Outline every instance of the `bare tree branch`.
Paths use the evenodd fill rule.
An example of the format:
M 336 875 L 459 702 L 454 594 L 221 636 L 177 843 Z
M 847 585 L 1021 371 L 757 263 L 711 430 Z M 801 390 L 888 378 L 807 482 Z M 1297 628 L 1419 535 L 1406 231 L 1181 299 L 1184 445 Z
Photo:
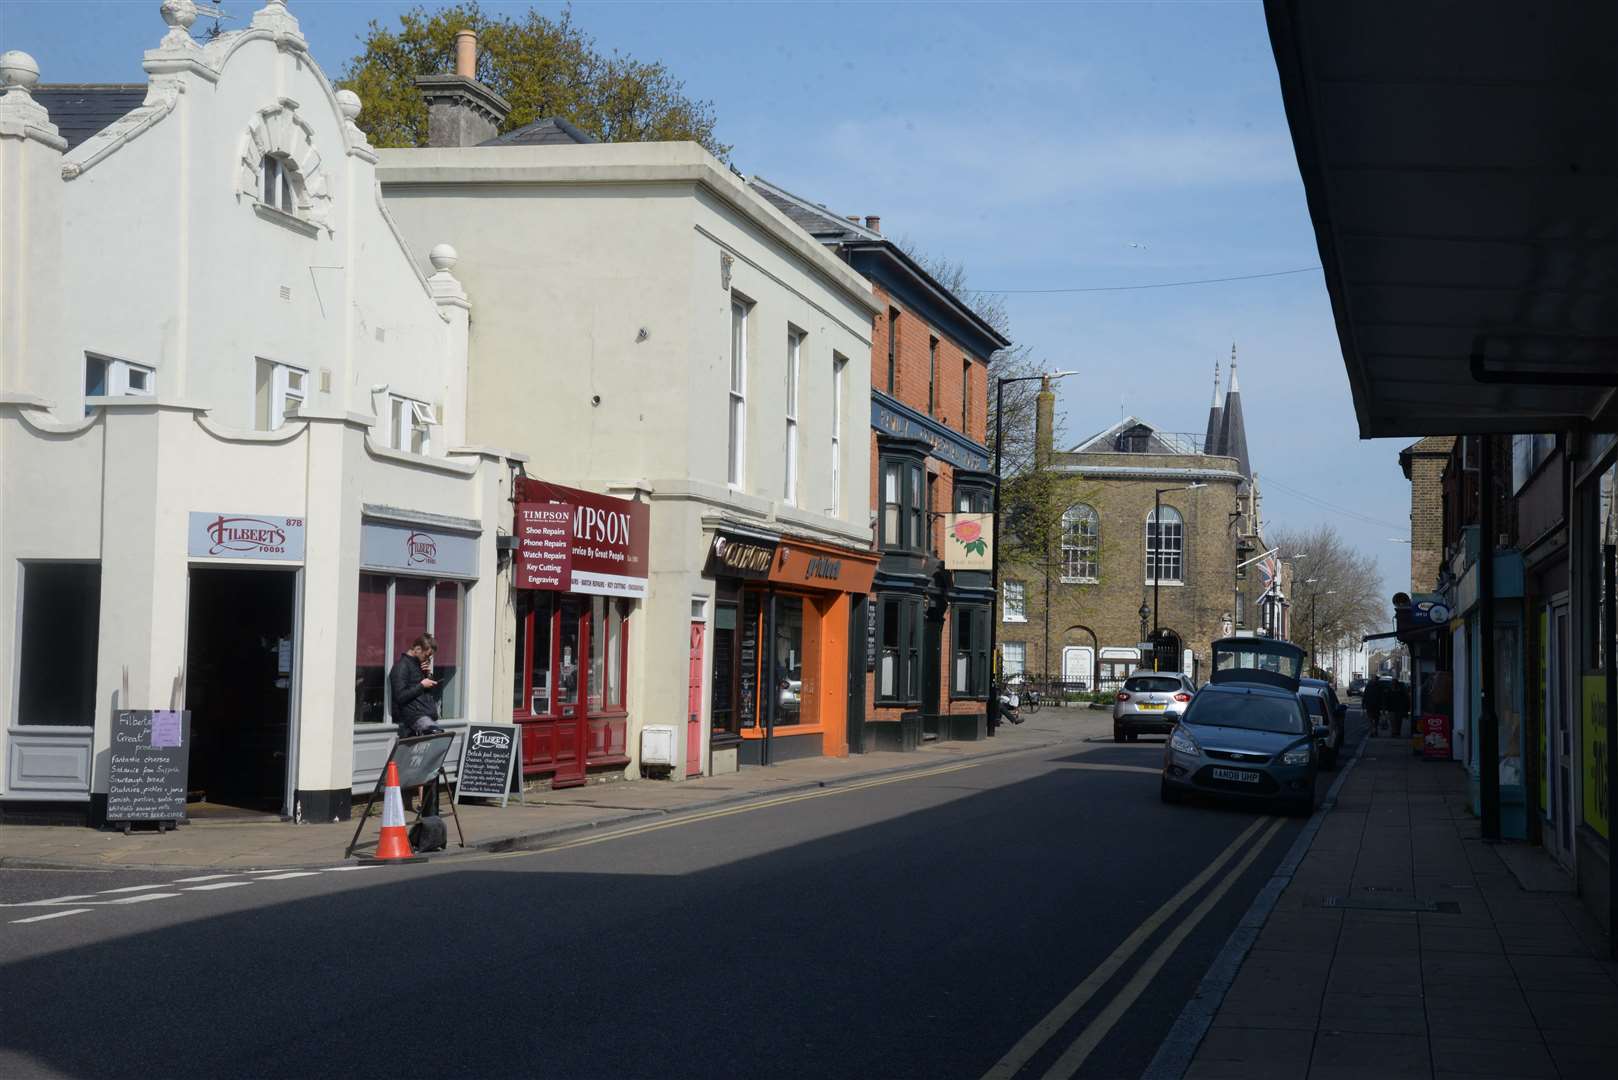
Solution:
M 1266 543 L 1278 547 L 1291 562 L 1293 553 L 1303 553 L 1294 560 L 1291 593 L 1293 638 L 1310 646 L 1315 654 L 1324 655 L 1337 646 L 1357 648 L 1362 635 L 1384 628 L 1389 622 L 1389 600 L 1381 595 L 1380 575 L 1373 556 L 1350 547 L 1333 524 L 1325 523 L 1309 529 L 1277 529 L 1267 532 Z

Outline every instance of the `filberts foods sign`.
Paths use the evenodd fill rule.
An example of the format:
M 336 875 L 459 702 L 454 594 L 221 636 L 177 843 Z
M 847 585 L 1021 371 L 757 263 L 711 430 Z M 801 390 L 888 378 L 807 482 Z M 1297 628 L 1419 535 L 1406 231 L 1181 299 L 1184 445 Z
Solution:
M 188 528 L 188 555 L 193 558 L 300 562 L 304 559 L 305 543 L 304 521 L 301 517 L 207 512 L 190 512 Z

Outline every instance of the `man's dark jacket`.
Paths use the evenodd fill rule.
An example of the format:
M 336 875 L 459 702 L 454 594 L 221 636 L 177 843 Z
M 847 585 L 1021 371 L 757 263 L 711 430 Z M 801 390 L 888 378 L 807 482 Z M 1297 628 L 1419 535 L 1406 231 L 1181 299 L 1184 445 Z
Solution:
M 426 677 L 419 660 L 408 653 L 403 653 L 391 669 L 389 677 L 393 716 L 401 738 L 419 734 L 415 729 L 418 720 L 424 719 L 430 723 L 435 722 L 438 716 L 438 701 L 434 693 L 420 685 L 422 679 Z

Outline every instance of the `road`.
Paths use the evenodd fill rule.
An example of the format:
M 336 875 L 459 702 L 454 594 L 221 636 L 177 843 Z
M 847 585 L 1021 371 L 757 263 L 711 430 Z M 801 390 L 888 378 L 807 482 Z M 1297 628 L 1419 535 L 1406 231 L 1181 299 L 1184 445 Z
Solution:
M 1161 741 L 1117 745 L 1098 736 L 1036 751 L 580 837 L 546 851 L 460 857 L 419 866 L 247 874 L 0 871 L 0 901 L 58 903 L 0 910 L 0 1076 L 276 1076 L 330 1073 L 584 1077 L 1138 1077 L 1220 947 L 1301 828 L 1303 822 L 1204 804 L 1162 806 L 1157 795 Z M 1351 713 L 1350 746 L 1363 728 Z

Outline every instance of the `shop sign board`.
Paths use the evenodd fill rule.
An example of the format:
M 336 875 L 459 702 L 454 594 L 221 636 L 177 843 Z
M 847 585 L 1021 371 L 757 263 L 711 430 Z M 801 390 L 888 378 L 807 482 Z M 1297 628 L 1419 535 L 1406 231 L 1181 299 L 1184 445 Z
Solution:
M 876 569 L 876 562 L 846 557 L 832 549 L 802 547 L 784 539 L 778 547 L 768 578 L 773 583 L 854 593 L 869 593 Z
M 526 478 L 516 487 L 520 503 L 558 504 L 572 507 L 570 584 L 567 591 L 582 594 L 645 598 L 647 591 L 650 516 L 647 504 Z
M 476 536 L 443 531 L 421 526 L 384 521 L 364 520 L 361 527 L 360 563 L 364 568 L 430 576 L 475 579 L 478 575 L 478 540 Z
M 505 806 L 511 794 L 516 793 L 519 803 L 524 802 L 520 773 L 520 730 L 517 724 L 473 723 L 467 730 L 457 774 L 455 801 L 459 802 L 464 797 L 499 799 L 501 807 Z
M 944 564 L 946 569 L 954 571 L 991 571 L 994 545 L 994 523 L 992 514 L 977 512 L 961 512 L 946 515 Z
M 516 562 L 516 584 L 518 588 L 551 591 L 568 591 L 572 585 L 572 523 L 575 507 L 562 503 L 520 503 L 517 508 L 516 530 L 519 544 Z
M 1581 760 L 1585 773 L 1583 780 L 1583 821 L 1604 838 L 1611 838 L 1609 811 L 1612 793 L 1608 789 L 1607 756 L 1613 749 L 1607 745 L 1605 674 L 1586 675 L 1582 680 L 1582 719 Z
M 878 656 L 878 599 L 872 596 L 866 603 L 867 622 L 866 627 L 866 643 L 865 666 L 867 672 L 876 671 Z
M 991 462 L 987 450 L 960 433 L 877 392 L 872 392 L 871 426 L 877 431 L 896 436 L 921 440 L 931 444 L 931 455 L 960 469 L 983 472 L 989 470 Z
M 776 541 L 739 536 L 720 532 L 715 535 L 710 547 L 704 574 L 709 577 L 732 577 L 763 581 L 769 577 L 777 548 Z
M 193 558 L 207 558 L 297 562 L 304 560 L 305 534 L 304 518 L 282 516 L 192 511 L 189 515 L 188 532 L 188 555 Z
M 106 818 L 109 822 L 176 821 L 186 816 L 191 718 L 189 711 L 123 710 L 114 713 L 111 737 Z
M 1452 754 L 1452 740 L 1451 717 L 1440 714 L 1425 714 L 1420 717 L 1418 734 L 1421 739 L 1421 751 L 1424 758 L 1449 761 Z

